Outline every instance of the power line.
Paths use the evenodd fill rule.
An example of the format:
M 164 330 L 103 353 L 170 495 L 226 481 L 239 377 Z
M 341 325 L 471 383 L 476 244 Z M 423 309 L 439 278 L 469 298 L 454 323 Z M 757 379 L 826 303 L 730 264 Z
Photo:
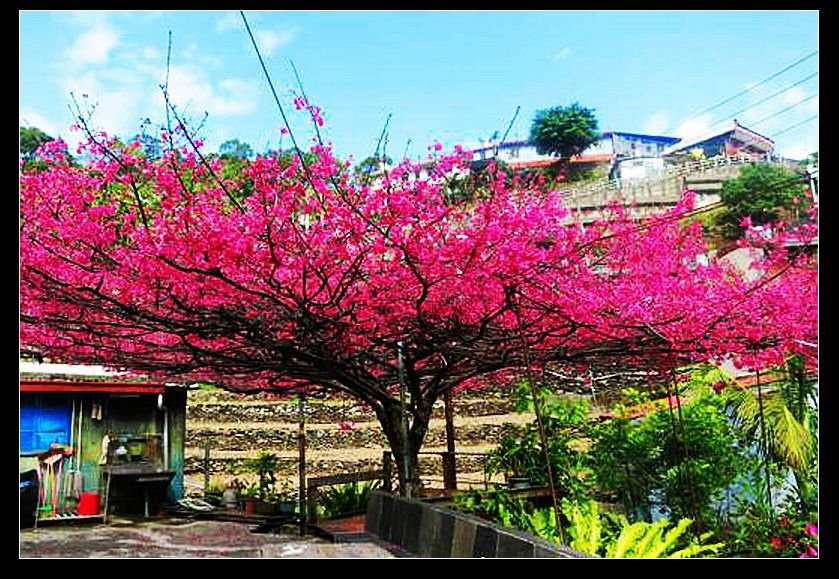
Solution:
M 804 103 L 813 99 L 817 97 L 819 93 L 816 93 L 780 110 L 764 118 L 754 122 L 750 123 L 753 126 L 775 117 Z
M 728 103 L 735 99 L 748 93 L 760 86 L 779 76 L 785 72 L 797 66 L 807 60 L 818 54 L 819 50 L 815 50 L 789 65 L 771 75 L 765 79 L 732 96 L 725 99 L 701 111 L 690 116 L 679 124 L 683 124 L 684 122 L 716 109 L 723 105 Z M 678 125 L 668 128 L 664 133 L 668 133 L 678 127 Z
M 802 121 L 775 133 L 774 136 L 777 136 L 804 124 L 805 124 L 817 118 L 820 115 L 816 114 Z
M 762 99 L 753 103 L 750 105 L 727 115 L 726 118 L 716 122 L 711 125 L 712 126 L 728 120 L 728 118 L 733 118 L 742 113 L 756 107 L 794 87 L 797 86 L 818 75 L 820 73 L 815 72 L 793 84 L 789 85 Z
M 768 115 L 759 120 L 753 122 L 749 122 L 750 127 L 754 126 L 780 115 L 800 105 L 817 97 L 819 93 L 815 93 L 791 105 L 787 106 Z M 703 139 L 696 138 L 690 139 L 683 139 L 682 142 L 687 143 L 695 142 L 700 142 L 718 133 L 717 127 L 721 129 L 730 122 L 726 120 L 721 120 L 711 125 L 705 132 L 707 136 Z M 747 146 L 760 140 L 756 138 L 752 138 L 747 141 L 744 141 L 744 145 Z M 774 132 L 775 136 L 793 128 L 791 127 L 779 132 Z M 767 133 L 764 137 L 771 138 Z M 813 119 L 812 116 L 808 121 Z M 687 145 L 682 145 L 681 148 Z

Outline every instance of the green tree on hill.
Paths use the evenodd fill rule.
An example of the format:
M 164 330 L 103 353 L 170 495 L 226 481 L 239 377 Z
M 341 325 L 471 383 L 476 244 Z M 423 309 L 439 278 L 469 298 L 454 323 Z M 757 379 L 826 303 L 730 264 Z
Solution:
M 547 154 L 566 159 L 578 154 L 596 142 L 599 138 L 598 125 L 592 109 L 584 108 L 576 102 L 567 107 L 560 106 L 538 111 L 531 126 L 530 139 L 536 146 L 538 154 Z
M 744 219 L 748 218 L 752 225 L 765 225 L 779 220 L 795 218 L 796 209 L 801 215 L 809 203 L 805 193 L 808 184 L 804 178 L 780 166 L 767 164 L 760 164 L 743 167 L 739 177 L 725 182 L 719 196 L 727 210 L 719 216 L 717 223 L 720 227 L 720 233 L 726 239 L 732 240 L 742 236 Z

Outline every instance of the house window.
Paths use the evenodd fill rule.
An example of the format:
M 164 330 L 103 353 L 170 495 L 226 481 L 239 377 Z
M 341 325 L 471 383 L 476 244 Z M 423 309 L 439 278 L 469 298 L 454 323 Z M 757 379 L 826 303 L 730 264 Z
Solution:
M 70 444 L 71 418 L 71 410 L 69 402 L 65 397 L 37 394 L 21 394 L 20 405 L 20 453 L 30 453 L 44 451 L 50 448 L 51 443 Z

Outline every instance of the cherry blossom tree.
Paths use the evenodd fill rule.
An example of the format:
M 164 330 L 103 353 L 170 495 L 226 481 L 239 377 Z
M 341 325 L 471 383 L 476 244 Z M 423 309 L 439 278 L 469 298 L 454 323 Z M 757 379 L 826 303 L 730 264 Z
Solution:
M 817 342 L 817 267 L 805 254 L 789 259 L 778 239 L 756 238 L 765 248 L 761 277 L 749 280 L 727 263 L 708 257 L 699 224 L 685 218 L 692 210 L 692 195 L 661 214 L 636 219 L 617 201 L 602 220 L 583 228 L 558 193 L 492 172 L 486 190 L 468 202 L 453 203 L 446 187 L 468 167 L 468 154 L 443 155 L 434 147 L 425 163 L 403 162 L 373 182 L 360 181 L 318 141 L 306 155 L 265 155 L 244 163 L 240 173 L 223 172 L 222 159 L 206 159 L 192 136 L 164 133 L 164 154 L 152 161 L 103 134 L 94 134 L 78 153 L 85 163 L 69 165 L 63 143 L 54 140 L 39 151 L 48 168 L 20 176 L 20 345 L 57 360 L 100 363 L 137 372 L 212 381 L 239 392 L 284 391 L 313 387 L 353 396 L 373 408 L 400 466 L 407 458 L 412 479 L 435 401 L 447 392 L 549 366 L 588 367 L 618 363 L 662 370 L 689 361 L 732 359 L 751 368 L 778 363 L 791 353 L 802 353 L 814 364 L 813 349 L 802 345 Z M 408 438 L 403 436 L 400 385 L 404 388 Z M 813 237 L 815 227 L 796 233 Z

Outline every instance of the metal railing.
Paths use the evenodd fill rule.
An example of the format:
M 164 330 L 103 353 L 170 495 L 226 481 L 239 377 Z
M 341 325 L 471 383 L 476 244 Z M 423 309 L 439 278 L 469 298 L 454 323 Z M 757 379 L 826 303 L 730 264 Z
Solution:
M 620 191 L 623 187 L 642 188 L 657 185 L 664 181 L 682 178 L 691 175 L 723 167 L 742 165 L 758 162 L 754 157 L 746 155 L 729 156 L 722 155 L 714 157 L 665 167 L 664 171 L 658 175 L 643 179 L 627 181 L 626 180 L 605 178 L 595 182 L 570 187 L 566 189 L 559 188 L 566 199 L 579 203 L 584 202 L 584 197 L 593 196 L 609 192 Z

